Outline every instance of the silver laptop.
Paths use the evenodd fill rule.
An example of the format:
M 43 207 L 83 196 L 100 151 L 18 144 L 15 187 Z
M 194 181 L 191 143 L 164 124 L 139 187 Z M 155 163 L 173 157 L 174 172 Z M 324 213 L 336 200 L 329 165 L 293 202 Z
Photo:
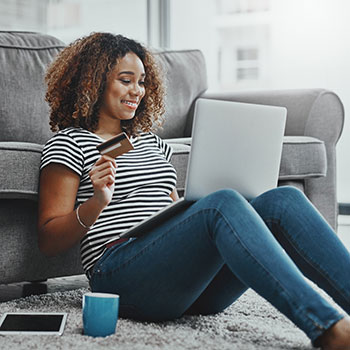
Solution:
M 235 189 L 249 200 L 268 190 L 277 186 L 286 118 L 286 108 L 280 107 L 204 99 L 199 99 L 196 104 L 194 121 L 192 133 L 192 144 L 186 180 L 186 187 L 185 199 L 190 200 L 197 200 L 217 190 L 227 188 Z
M 249 200 L 272 188 L 277 187 L 287 110 L 283 107 L 251 104 L 207 99 L 198 99 L 195 106 L 194 119 L 192 131 L 192 142 L 186 179 L 184 197 L 122 234 L 120 237 L 140 237 L 185 209 L 195 201 L 221 189 L 231 188 L 236 190 Z

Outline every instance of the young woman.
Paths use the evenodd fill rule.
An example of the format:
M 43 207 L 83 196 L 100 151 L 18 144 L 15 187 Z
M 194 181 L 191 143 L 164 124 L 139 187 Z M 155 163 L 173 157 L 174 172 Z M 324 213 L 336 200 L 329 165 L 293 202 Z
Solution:
M 198 201 L 189 208 L 142 238 L 123 240 L 118 239 L 120 233 L 177 199 L 175 170 L 170 163 L 171 148 L 150 130 L 154 124 L 158 124 L 163 111 L 163 91 L 160 75 L 152 55 L 139 43 L 119 35 L 96 33 L 73 43 L 63 50 L 49 69 L 46 78 L 48 85 L 47 100 L 51 108 L 51 129 L 58 132 L 47 143 L 43 151 L 41 169 L 39 211 L 39 244 L 42 251 L 50 255 L 59 254 L 80 241 L 82 263 L 93 291 L 117 293 L 121 296 L 120 315 L 141 320 L 158 321 L 172 319 L 187 314 L 208 314 L 220 312 L 237 300 L 248 288 L 252 288 L 272 304 L 303 330 L 315 345 L 327 349 L 350 348 L 350 259 L 350 255 L 327 223 L 302 193 L 293 187 L 280 187 L 267 192 L 249 202 L 234 190 L 218 191 Z M 95 146 L 123 131 L 131 138 L 134 149 L 115 159 L 100 155 Z M 308 277 L 326 291 L 345 310 L 342 314 L 310 286 L 304 276 Z

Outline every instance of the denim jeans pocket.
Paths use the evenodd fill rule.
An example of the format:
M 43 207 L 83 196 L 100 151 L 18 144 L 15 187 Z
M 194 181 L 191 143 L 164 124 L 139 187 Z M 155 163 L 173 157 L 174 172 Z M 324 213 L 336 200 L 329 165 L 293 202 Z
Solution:
M 103 273 L 103 269 L 104 263 L 108 258 L 111 254 L 114 254 L 133 240 L 135 239 L 131 238 L 126 241 L 121 242 L 108 247 L 107 245 L 107 247 L 103 254 L 100 258 L 95 264 L 92 270 L 91 276 L 96 275 L 94 274 L 99 274 Z

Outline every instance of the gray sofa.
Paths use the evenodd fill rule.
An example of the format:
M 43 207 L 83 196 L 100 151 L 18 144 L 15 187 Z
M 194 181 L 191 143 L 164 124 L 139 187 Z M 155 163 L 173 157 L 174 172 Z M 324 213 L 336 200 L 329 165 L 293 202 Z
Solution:
M 65 44 L 53 37 L 34 33 L 8 32 L 0 32 L 0 226 L 1 247 L 0 252 L 0 283 L 40 280 L 54 277 L 78 274 L 82 273 L 78 245 L 63 255 L 48 258 L 38 250 L 36 225 L 37 217 L 37 196 L 41 147 L 52 134 L 48 125 L 48 108 L 44 100 L 45 87 L 43 78 L 46 67 Z M 172 161 L 178 172 L 178 191 L 183 192 L 187 164 L 191 141 L 191 129 L 194 101 L 199 97 L 285 106 L 288 111 L 287 122 L 280 173 L 280 185 L 291 184 L 303 190 L 332 226 L 336 228 L 337 212 L 336 187 L 336 155 L 335 146 L 342 132 L 344 113 L 342 103 L 333 92 L 321 89 L 221 93 L 217 94 L 206 94 L 207 85 L 205 61 L 201 52 L 197 50 L 171 51 L 156 53 L 164 69 L 167 86 L 166 111 L 164 127 L 157 133 L 172 144 L 175 150 Z

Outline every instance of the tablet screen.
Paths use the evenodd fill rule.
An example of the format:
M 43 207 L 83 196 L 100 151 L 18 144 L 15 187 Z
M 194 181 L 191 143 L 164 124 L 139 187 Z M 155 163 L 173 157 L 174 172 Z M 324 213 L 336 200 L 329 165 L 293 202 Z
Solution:
M 65 313 L 7 313 L 3 315 L 0 321 L 0 334 L 11 334 L 22 333 L 31 334 L 62 334 L 65 325 L 67 314 Z

